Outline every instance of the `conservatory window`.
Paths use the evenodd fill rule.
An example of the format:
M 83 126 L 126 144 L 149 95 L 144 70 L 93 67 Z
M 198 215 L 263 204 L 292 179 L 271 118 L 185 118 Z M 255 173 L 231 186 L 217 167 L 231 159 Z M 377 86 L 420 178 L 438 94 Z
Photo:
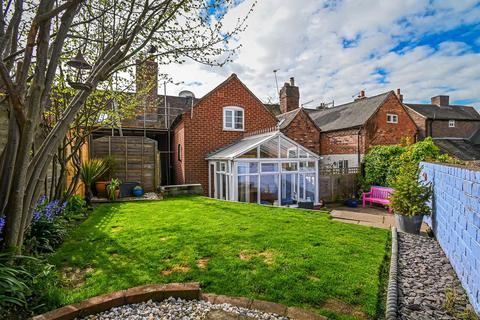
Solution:
M 298 157 L 301 158 L 309 158 L 310 156 L 310 154 L 306 151 L 300 148 L 299 149 L 299 153 Z
M 258 163 L 254 162 L 239 162 L 237 172 L 238 170 L 238 174 L 253 174 L 258 173 Z
M 261 172 L 264 173 L 273 173 L 278 172 L 278 163 L 262 163 L 261 166 Z
M 307 162 L 300 162 L 300 171 L 315 171 L 315 162 L 311 161 Z
M 285 139 L 281 139 L 280 152 L 280 157 L 283 158 L 297 158 L 297 153 L 298 147 L 297 149 L 296 145 Z
M 243 108 L 239 107 L 225 107 L 224 109 L 223 124 L 223 128 L 224 130 L 233 131 L 243 131 L 244 129 L 244 112 Z
M 239 156 L 239 158 L 258 158 L 258 148 L 254 148 L 250 150 L 243 154 L 244 155 Z
M 278 138 L 274 138 L 264 143 L 260 146 L 260 158 L 278 158 Z
M 295 162 L 290 162 L 288 163 L 282 163 L 282 170 L 283 172 L 288 171 L 297 171 L 298 169 L 297 163 Z

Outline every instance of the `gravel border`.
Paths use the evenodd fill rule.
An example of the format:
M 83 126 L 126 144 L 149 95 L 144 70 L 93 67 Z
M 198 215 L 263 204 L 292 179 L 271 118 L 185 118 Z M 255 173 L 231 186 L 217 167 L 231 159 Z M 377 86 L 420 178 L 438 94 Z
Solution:
M 386 320 L 396 320 L 398 312 L 398 236 L 396 227 L 392 227 L 391 231 L 392 233 L 392 244 L 390 266 L 388 285 L 386 301 L 386 312 L 385 316 Z

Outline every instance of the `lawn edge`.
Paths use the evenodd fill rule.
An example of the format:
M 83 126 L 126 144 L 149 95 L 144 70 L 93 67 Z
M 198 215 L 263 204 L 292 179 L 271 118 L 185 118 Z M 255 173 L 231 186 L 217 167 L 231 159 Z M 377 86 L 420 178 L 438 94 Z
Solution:
M 388 284 L 386 303 L 385 318 L 387 320 L 397 320 L 398 304 L 398 280 L 397 276 L 398 270 L 398 240 L 397 229 L 393 226 L 391 230 L 392 234 L 391 251 L 390 268 Z
M 145 302 L 150 300 L 157 301 L 162 301 L 171 297 L 186 300 L 190 300 L 205 301 L 214 304 L 229 304 L 238 307 L 257 310 L 268 313 L 272 313 L 298 320 L 326 320 L 327 318 L 316 313 L 303 309 L 284 305 L 272 302 L 241 297 L 232 297 L 230 296 L 202 293 L 199 282 L 194 282 L 190 283 L 153 284 L 135 287 L 126 290 L 122 290 L 111 293 L 93 297 L 78 303 L 67 305 L 40 315 L 33 317 L 32 320 L 70 320 L 100 313 L 120 306 Z

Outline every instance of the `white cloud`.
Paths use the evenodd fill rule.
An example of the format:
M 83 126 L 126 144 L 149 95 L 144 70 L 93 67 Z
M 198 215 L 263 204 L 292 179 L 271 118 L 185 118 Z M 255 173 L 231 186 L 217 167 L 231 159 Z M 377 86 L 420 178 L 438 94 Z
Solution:
M 316 103 L 335 99 L 336 103 L 348 102 L 360 89 L 366 89 L 367 96 L 401 87 L 406 101 L 414 102 L 428 100 L 431 96 L 439 94 L 451 94 L 451 100 L 471 100 L 480 105 L 478 89 L 480 82 L 480 54 L 472 49 L 471 44 L 453 39 L 435 38 L 436 34 L 448 31 L 459 26 L 480 22 L 480 9 L 477 1 L 461 1 L 395 0 L 385 1 L 363 0 L 326 1 L 310 0 L 259 0 L 248 22 L 249 29 L 238 37 L 243 46 L 234 62 L 222 68 L 212 68 L 190 62 L 180 66 L 172 65 L 163 68 L 163 72 L 170 73 L 175 80 L 187 83 L 197 82 L 202 84 L 188 88 L 200 96 L 211 90 L 234 71 L 259 98 L 265 101 L 270 97 L 277 100 L 273 69 L 279 69 L 279 86 L 291 76 L 295 77 L 300 89 L 302 103 L 314 99 Z M 251 5 L 251 0 L 246 0 L 227 14 L 227 26 L 246 13 Z M 168 91 L 173 94 L 188 87 L 184 84 L 180 89 L 170 86 Z M 417 45 L 418 41 L 428 35 L 431 41 Z M 391 51 L 401 43 L 405 46 L 402 51 Z M 375 72 L 380 69 L 387 71 L 386 78 Z M 350 43 L 348 48 L 343 47 L 344 40 Z M 379 83 L 379 79 L 386 79 L 386 83 Z

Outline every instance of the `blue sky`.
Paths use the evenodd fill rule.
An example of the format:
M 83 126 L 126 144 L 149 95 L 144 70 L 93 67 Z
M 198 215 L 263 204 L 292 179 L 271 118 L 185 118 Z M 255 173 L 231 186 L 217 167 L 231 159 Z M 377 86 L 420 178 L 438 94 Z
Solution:
M 173 78 L 195 84 L 188 88 L 201 97 L 234 71 L 264 102 L 278 100 L 275 88 L 273 70 L 280 69 L 277 73 L 281 84 L 293 75 L 300 88 L 301 102 L 313 101 L 307 107 L 313 107 L 319 103 L 333 100 L 337 103 L 349 102 L 360 90 L 366 90 L 367 96 L 400 88 L 407 102 L 427 102 L 433 95 L 448 94 L 453 102 L 480 105 L 480 18 L 480 1 L 412 0 L 394 0 L 384 1 L 362 0 L 327 1 L 309 0 L 259 0 L 248 22 L 249 28 L 237 39 L 243 45 L 233 62 L 222 68 L 214 68 L 197 65 L 192 62 L 177 68 L 169 66 Z M 226 29 L 249 10 L 252 0 L 236 1 L 234 8 L 220 10 L 226 14 L 225 23 Z M 213 19 L 219 12 L 212 9 L 209 13 Z M 181 88 L 170 88 L 172 94 Z

